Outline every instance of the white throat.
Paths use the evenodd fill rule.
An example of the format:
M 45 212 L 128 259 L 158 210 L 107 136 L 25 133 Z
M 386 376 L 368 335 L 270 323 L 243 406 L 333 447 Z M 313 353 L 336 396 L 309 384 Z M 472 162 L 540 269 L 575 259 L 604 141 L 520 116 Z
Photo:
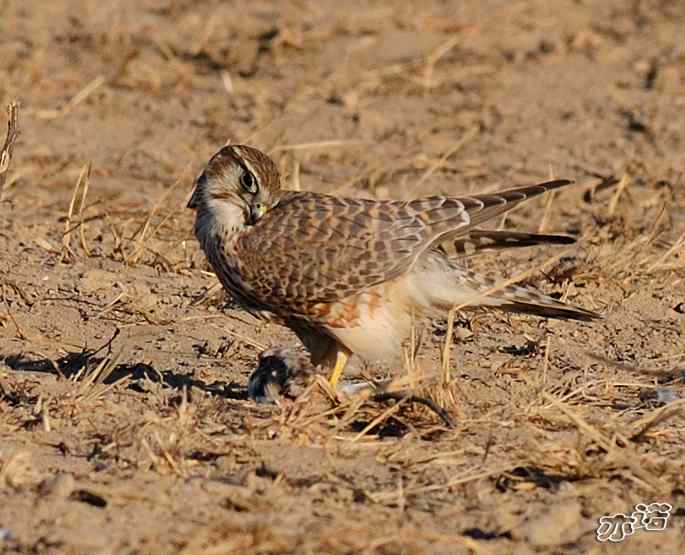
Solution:
M 208 243 L 214 241 L 216 237 L 221 236 L 230 240 L 231 236 L 236 234 L 245 228 L 245 218 L 244 211 L 239 207 L 234 204 L 212 199 L 207 201 L 198 209 L 195 224 L 195 233 L 204 250 Z

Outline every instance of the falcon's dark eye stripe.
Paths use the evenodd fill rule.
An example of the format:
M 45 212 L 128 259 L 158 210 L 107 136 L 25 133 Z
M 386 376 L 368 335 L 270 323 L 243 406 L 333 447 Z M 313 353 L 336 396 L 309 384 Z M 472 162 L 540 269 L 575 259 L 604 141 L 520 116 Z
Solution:
M 256 194 L 258 190 L 257 182 L 253 174 L 249 171 L 245 169 L 242 174 L 240 178 L 240 182 L 243 187 L 247 192 L 252 194 Z

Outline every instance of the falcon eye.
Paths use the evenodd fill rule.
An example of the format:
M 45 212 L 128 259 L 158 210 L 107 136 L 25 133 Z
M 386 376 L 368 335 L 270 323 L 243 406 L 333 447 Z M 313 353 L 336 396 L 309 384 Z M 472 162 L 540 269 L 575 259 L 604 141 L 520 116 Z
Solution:
M 240 181 L 242 186 L 248 193 L 255 194 L 257 193 L 258 188 L 256 180 L 252 173 L 246 170 L 241 174 Z

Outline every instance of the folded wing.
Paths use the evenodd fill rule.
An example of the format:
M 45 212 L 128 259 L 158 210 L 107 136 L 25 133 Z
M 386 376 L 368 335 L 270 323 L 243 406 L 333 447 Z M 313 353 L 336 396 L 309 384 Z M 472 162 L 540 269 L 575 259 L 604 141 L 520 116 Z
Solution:
M 509 210 L 527 199 L 547 191 L 569 185 L 570 181 L 558 180 L 496 193 L 455 198 L 436 196 L 406 202 L 348 199 L 306 192 L 284 192 L 280 202 L 260 220 L 241 235 L 236 245 L 240 272 L 252 295 L 262 303 L 273 307 L 301 305 L 304 309 L 307 305 L 340 299 L 382 282 L 398 277 L 408 271 L 423 252 L 446 242 L 451 242 L 463 249 L 465 244 L 459 240 L 473 230 L 477 239 L 487 242 L 483 231 L 474 230 L 475 226 Z M 499 245 L 505 238 L 491 235 Z

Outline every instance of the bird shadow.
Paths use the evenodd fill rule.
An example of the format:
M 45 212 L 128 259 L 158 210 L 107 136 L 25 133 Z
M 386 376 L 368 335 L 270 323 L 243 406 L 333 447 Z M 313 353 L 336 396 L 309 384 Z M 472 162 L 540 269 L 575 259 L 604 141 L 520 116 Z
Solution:
M 107 385 L 115 383 L 128 377 L 126 388 L 139 393 L 146 392 L 145 382 L 161 383 L 165 387 L 180 391 L 184 389 L 197 388 L 212 395 L 235 400 L 248 400 L 247 387 L 235 382 L 215 382 L 209 385 L 188 375 L 168 370 L 161 370 L 147 363 L 140 362 L 124 363 L 117 363 L 109 369 L 100 383 Z M 49 374 L 76 382 L 112 359 L 98 354 L 100 349 L 95 351 L 70 352 L 58 359 L 28 357 L 25 353 L 0 355 L 0 361 L 4 361 L 5 365 L 17 372 L 35 372 Z

